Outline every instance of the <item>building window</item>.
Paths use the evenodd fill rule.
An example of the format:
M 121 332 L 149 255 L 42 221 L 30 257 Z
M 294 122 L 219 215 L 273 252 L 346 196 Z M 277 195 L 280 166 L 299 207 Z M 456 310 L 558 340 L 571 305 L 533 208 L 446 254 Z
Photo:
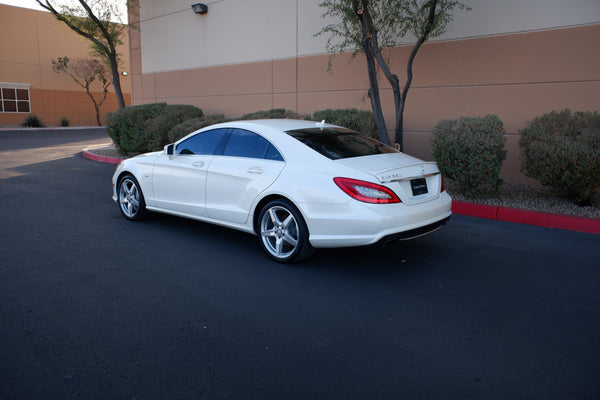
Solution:
M 30 101 L 29 84 L 5 83 L 0 82 L 0 112 L 14 113 L 27 113 L 31 112 Z

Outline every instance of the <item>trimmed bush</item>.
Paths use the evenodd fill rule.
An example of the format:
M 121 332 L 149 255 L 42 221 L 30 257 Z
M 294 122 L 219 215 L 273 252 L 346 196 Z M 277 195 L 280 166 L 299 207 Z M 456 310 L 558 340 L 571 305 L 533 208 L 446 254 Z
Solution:
M 299 115 L 293 111 L 280 108 L 278 109 L 264 110 L 246 114 L 238 118 L 241 120 L 246 120 L 269 119 L 302 119 L 300 115 Z
M 499 177 L 502 164 L 506 157 L 505 145 L 505 131 L 502 121 L 495 115 L 489 115 L 482 117 L 463 117 L 452 120 L 442 120 L 433 128 L 431 141 L 432 155 L 437 163 L 443 176 L 458 182 L 459 190 L 468 196 L 476 198 L 491 192 L 496 195 L 503 181 Z
M 160 150 L 168 143 L 168 133 L 173 127 L 186 120 L 203 116 L 202 109 L 189 105 L 168 105 L 164 103 L 153 103 L 143 105 L 127 107 L 108 114 L 106 118 L 106 129 L 121 154 L 138 153 Z
M 169 131 L 168 136 L 169 143 L 175 142 L 188 134 L 205 127 L 211 125 L 224 122 L 231 121 L 222 114 L 218 114 L 216 115 L 209 115 L 199 118 L 195 118 L 187 120 L 175 126 Z
M 521 131 L 521 138 L 519 143 L 522 155 L 522 169 L 527 175 L 539 181 L 542 185 L 549 186 L 556 192 L 581 206 L 589 204 L 595 191 L 600 185 L 600 115 L 596 112 L 579 112 L 571 113 L 568 109 L 559 112 L 553 111 L 538 117 L 527 123 L 526 127 Z
M 62 117 L 60 123 L 61 126 L 64 127 L 68 127 L 70 126 L 70 122 L 69 121 L 66 117 Z
M 379 135 L 374 117 L 371 111 L 359 110 L 352 108 L 350 109 L 328 109 L 315 112 L 310 119 L 317 121 L 325 120 L 326 123 L 342 126 L 356 131 L 362 134 L 379 140 Z
M 147 133 L 146 138 L 147 147 L 142 151 L 153 151 L 161 149 L 170 142 L 168 136 L 171 129 L 177 125 L 185 121 L 190 119 L 203 117 L 203 113 L 201 109 L 191 105 L 167 105 L 163 113 L 155 118 L 148 120 L 144 123 L 145 132 Z
M 31 115 L 26 118 L 26 119 L 22 124 L 23 127 L 44 127 L 44 125 L 40 119 L 35 115 Z
M 127 107 L 110 113 L 106 114 L 106 129 L 108 134 L 112 139 L 118 151 L 122 154 L 141 152 L 139 148 L 143 147 L 143 141 L 137 138 L 143 137 L 144 126 L 143 126 L 146 121 L 156 117 L 162 113 L 168 104 L 165 103 L 154 103 Z

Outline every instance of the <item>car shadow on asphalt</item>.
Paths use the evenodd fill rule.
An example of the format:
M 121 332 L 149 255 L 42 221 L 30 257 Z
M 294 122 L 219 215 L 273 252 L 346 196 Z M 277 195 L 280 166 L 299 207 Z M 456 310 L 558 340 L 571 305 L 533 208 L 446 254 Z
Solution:
M 415 270 L 425 268 L 437 259 L 443 257 L 442 252 L 438 250 L 438 246 L 433 236 L 406 241 L 390 243 L 384 246 L 380 245 L 344 248 L 318 249 L 306 263 L 306 267 L 373 275 L 384 273 L 396 272 L 404 274 L 410 274 Z
M 308 258 L 289 265 L 283 265 L 272 260 L 263 252 L 256 236 L 227 228 L 198 221 L 161 214 L 154 214 L 145 222 L 146 228 L 157 229 L 198 245 L 193 251 L 199 251 L 200 245 L 205 259 L 218 259 L 220 263 L 240 262 L 257 266 L 261 269 L 266 268 L 288 268 L 306 271 L 322 271 L 377 276 L 383 274 L 388 275 L 392 273 L 409 274 L 427 267 L 443 257 L 443 250 L 438 233 L 408 241 L 396 242 L 383 246 L 374 246 L 316 249 Z

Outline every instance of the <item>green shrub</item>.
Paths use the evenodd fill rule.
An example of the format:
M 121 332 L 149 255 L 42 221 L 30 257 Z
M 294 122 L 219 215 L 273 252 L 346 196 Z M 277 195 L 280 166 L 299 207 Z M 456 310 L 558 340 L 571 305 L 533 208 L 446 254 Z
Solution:
M 70 122 L 69 121 L 66 117 L 62 117 L 60 122 L 60 126 L 64 127 L 68 127 L 70 126 Z
M 44 125 L 40 119 L 35 115 L 29 115 L 26 119 L 22 124 L 23 127 L 44 127 Z
M 223 114 L 209 115 L 199 118 L 195 118 L 187 120 L 175 126 L 169 131 L 168 135 L 168 139 L 170 143 L 175 142 L 180 139 L 189 134 L 197 130 L 213 124 L 230 121 L 231 120 L 227 118 Z
M 431 141 L 433 158 L 438 164 L 442 175 L 457 182 L 460 191 L 471 197 L 479 197 L 490 191 L 497 193 L 502 183 L 499 177 L 501 167 L 506 155 L 504 148 L 505 140 L 505 132 L 502 121 L 495 115 L 489 115 L 482 117 L 463 117 L 452 120 L 442 120 L 433 128 Z
M 371 111 L 353 109 L 328 109 L 315 112 L 310 119 L 317 121 L 325 120 L 326 123 L 342 126 L 356 131 L 362 134 L 379 140 L 379 135 L 374 117 Z
M 522 155 L 522 168 L 528 176 L 534 178 L 544 185 L 552 187 L 557 193 L 569 199 L 579 205 L 586 205 L 590 203 L 592 195 L 600 185 L 600 115 L 596 112 L 579 112 L 571 113 L 568 109 L 559 112 L 553 111 L 538 117 L 527 123 L 526 127 L 521 131 L 521 138 L 519 143 Z
M 126 107 L 110 113 L 106 114 L 106 129 L 108 134 L 112 139 L 121 154 L 141 152 L 139 148 L 143 147 L 144 143 L 142 139 L 144 129 L 143 125 L 148 120 L 156 117 L 162 113 L 167 106 L 165 102 L 148 104 Z
M 279 108 L 278 109 L 264 110 L 246 114 L 238 118 L 241 120 L 246 120 L 269 119 L 301 119 L 300 115 L 290 110 Z
M 189 105 L 168 105 L 164 103 L 153 103 L 143 105 L 127 107 L 108 114 L 106 118 L 106 129 L 121 154 L 138 153 L 160 150 L 168 143 L 168 133 L 173 127 L 186 120 L 203 116 L 202 109 Z
M 168 105 L 163 112 L 158 116 L 145 122 L 144 126 L 146 134 L 146 148 L 142 151 L 152 151 L 162 149 L 166 144 L 170 143 L 168 136 L 170 130 L 175 126 L 185 121 L 190 119 L 203 117 L 203 113 L 201 109 L 191 105 Z

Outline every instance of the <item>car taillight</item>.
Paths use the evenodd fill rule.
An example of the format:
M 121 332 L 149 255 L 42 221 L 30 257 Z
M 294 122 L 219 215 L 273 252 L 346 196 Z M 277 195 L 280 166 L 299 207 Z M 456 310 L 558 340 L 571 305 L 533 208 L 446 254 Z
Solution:
M 441 185 L 440 193 L 445 191 L 445 185 L 443 176 L 440 173 Z
M 373 183 L 365 181 L 347 178 L 335 177 L 334 181 L 338 187 L 351 197 L 357 200 L 368 203 L 384 204 L 388 203 L 398 203 L 401 201 L 394 192 L 387 187 Z

